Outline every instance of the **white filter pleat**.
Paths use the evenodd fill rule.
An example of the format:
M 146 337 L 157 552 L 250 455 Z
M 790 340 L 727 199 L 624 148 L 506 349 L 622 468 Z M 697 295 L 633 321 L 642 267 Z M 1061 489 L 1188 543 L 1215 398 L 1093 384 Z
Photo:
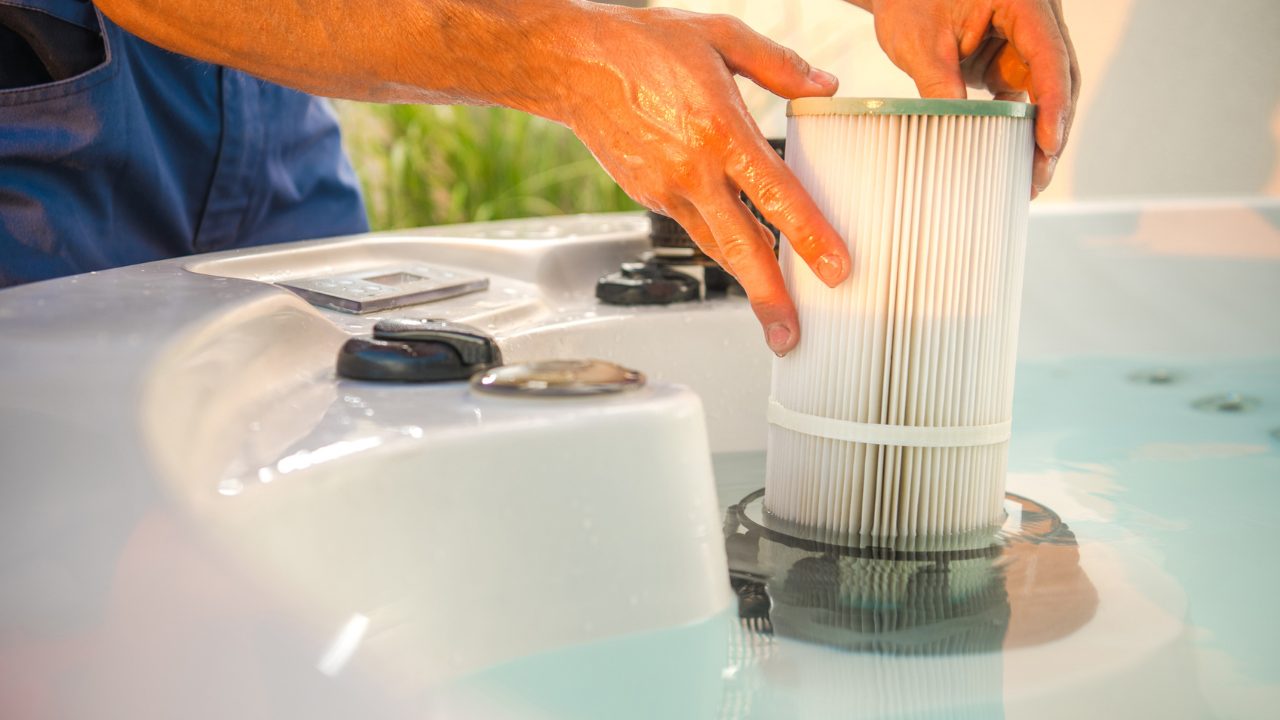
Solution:
M 1002 511 L 1033 150 L 1032 118 L 995 115 L 800 114 L 788 120 L 787 162 L 849 245 L 854 264 L 850 280 L 833 290 L 822 284 L 784 241 L 780 257 L 783 273 L 801 316 L 802 342 L 792 353 L 774 363 L 765 498 L 767 510 L 786 520 L 843 534 L 897 537 L 959 533 L 999 523 Z

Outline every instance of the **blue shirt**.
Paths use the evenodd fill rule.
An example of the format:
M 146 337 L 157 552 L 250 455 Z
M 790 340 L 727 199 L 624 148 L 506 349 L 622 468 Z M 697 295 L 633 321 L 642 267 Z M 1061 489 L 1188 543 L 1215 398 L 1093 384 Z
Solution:
M 88 0 L 0 0 L 0 8 L 9 12 L 34 11 L 101 36 L 101 56 L 93 66 L 65 79 L 0 90 L 0 287 L 185 254 L 367 231 L 367 220 L 354 172 L 342 151 L 339 128 L 327 102 L 232 70 L 171 53 L 130 34 L 99 13 Z

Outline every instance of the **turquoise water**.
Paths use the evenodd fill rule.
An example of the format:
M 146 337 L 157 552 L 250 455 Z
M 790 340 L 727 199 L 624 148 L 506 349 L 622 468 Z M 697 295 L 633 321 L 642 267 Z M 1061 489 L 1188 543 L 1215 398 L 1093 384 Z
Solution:
M 553 652 L 504 665 L 472 677 L 441 699 L 441 708 L 462 716 L 588 718 L 1065 717 L 1086 713 L 1151 717 L 1272 717 L 1280 700 L 1280 630 L 1274 599 L 1280 591 L 1280 563 L 1274 558 L 1280 483 L 1280 358 L 1195 363 L 1124 358 L 1097 358 L 1028 363 L 1019 366 L 1008 488 L 1033 504 L 1013 508 L 1024 533 L 1045 532 L 1045 517 L 1061 518 L 1052 543 L 1004 543 L 999 552 L 964 556 L 884 555 L 852 557 L 824 551 L 805 553 L 761 542 L 744 555 L 730 538 L 731 566 L 744 599 L 742 620 L 735 611 L 695 625 Z M 715 466 L 721 505 L 727 509 L 763 486 L 763 453 L 717 456 Z M 760 582 L 743 593 L 744 576 Z

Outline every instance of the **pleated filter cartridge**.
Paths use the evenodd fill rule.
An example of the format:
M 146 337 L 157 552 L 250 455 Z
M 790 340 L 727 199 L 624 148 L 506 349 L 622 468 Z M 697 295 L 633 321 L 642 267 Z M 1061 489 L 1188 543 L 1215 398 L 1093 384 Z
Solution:
M 801 318 L 801 342 L 790 354 L 774 361 L 770 399 L 765 508 L 783 520 L 848 536 L 907 537 L 967 532 L 1001 523 L 1033 154 L 1033 106 L 997 101 L 809 98 L 789 104 L 786 162 L 848 244 L 853 262 L 850 278 L 834 290 L 821 283 L 784 240 L 780 253 L 782 271 Z

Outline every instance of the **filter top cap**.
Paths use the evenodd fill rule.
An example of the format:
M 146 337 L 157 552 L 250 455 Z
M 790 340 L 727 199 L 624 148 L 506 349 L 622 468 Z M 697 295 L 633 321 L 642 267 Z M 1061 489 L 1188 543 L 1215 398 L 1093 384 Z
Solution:
M 892 98 L 812 97 L 793 100 L 787 104 L 787 116 L 838 115 L 919 115 L 942 116 L 989 116 L 1023 118 L 1035 118 L 1035 105 L 1019 102 L 983 100 Z

